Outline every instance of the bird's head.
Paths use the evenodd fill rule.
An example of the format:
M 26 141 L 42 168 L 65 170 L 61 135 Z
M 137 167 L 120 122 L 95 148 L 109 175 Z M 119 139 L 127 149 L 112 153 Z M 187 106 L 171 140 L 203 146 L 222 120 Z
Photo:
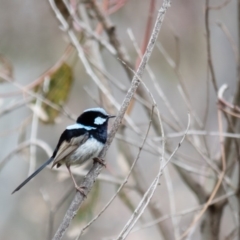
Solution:
M 103 108 L 102 108 L 88 108 L 90 109 L 86 109 L 79 117 L 78 116 L 77 123 L 82 125 L 84 126 L 96 128 L 103 126 L 107 126 L 107 125 L 109 118 L 111 118 L 116 117 L 108 114 L 107 113 Z

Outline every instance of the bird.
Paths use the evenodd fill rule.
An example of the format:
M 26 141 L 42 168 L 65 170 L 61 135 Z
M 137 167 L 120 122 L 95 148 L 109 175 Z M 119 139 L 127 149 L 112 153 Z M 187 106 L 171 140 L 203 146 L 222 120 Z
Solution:
M 19 190 L 48 165 L 52 163 L 52 168 L 56 166 L 57 168 L 65 164 L 72 179 L 76 190 L 80 192 L 85 195 L 83 187 L 79 187 L 76 182 L 72 173 L 70 167 L 74 165 L 81 165 L 87 161 L 91 159 L 105 165 L 104 161 L 97 157 L 102 150 L 107 140 L 108 119 L 116 117 L 108 114 L 103 108 L 96 108 L 90 108 L 85 110 L 77 119 L 75 124 L 66 127 L 60 137 L 57 145 L 51 157 L 17 187 L 12 193 L 13 194 Z

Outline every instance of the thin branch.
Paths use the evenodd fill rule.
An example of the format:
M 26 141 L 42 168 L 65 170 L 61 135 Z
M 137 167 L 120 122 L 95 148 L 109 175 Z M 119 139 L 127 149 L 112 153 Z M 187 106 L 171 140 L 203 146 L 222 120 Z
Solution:
M 184 141 L 186 136 L 187 136 L 187 133 L 189 129 L 191 123 L 190 114 L 188 114 L 188 122 L 187 127 L 185 131 L 185 133 L 178 144 L 178 145 L 171 154 L 167 161 L 165 163 L 162 168 L 162 170 L 166 167 L 168 163 L 173 157 L 181 146 L 183 142 Z

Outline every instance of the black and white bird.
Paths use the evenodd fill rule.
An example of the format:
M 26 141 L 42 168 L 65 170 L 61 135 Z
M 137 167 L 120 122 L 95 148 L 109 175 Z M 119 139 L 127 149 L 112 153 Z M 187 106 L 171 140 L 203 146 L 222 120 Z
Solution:
M 102 160 L 97 157 L 105 145 L 107 138 L 107 129 L 109 117 L 110 118 L 116 117 L 108 114 L 104 109 L 100 108 L 91 108 L 84 111 L 77 119 L 76 123 L 67 127 L 60 137 L 60 138 L 51 158 L 48 160 L 41 166 L 15 189 L 12 194 L 19 190 L 28 182 L 40 172 L 45 167 L 52 162 L 52 169 L 55 165 L 57 168 L 64 164 L 65 164 L 71 176 L 75 186 L 77 190 L 84 194 L 84 192 L 82 188 L 78 186 L 72 174 L 70 167 L 73 165 L 80 165 L 86 162 L 87 160 L 92 159 L 101 163 L 104 164 Z

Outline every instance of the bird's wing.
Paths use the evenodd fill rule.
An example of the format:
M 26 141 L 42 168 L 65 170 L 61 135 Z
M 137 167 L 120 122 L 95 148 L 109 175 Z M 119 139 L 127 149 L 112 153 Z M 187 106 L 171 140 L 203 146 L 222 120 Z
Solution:
M 52 168 L 58 163 L 74 151 L 81 145 L 86 142 L 89 137 L 89 133 L 87 131 L 86 133 L 78 137 L 73 137 L 69 142 L 67 141 L 63 141 L 58 149 L 52 165 Z

